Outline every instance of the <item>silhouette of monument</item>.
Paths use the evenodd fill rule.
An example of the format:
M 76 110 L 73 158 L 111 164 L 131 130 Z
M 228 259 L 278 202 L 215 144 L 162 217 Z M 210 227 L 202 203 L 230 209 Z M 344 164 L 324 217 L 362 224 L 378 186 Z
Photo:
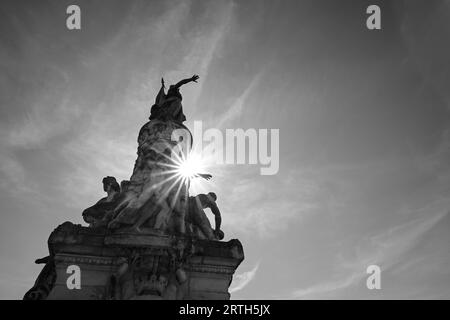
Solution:
M 114 177 L 108 176 L 103 179 L 103 187 L 107 196 L 83 211 L 83 219 L 88 223 L 89 227 L 66 222 L 57 227 L 48 238 L 49 255 L 35 262 L 45 264 L 34 285 L 24 296 L 24 300 L 57 299 L 144 299 L 230 299 L 228 289 L 235 271 L 244 258 L 243 248 L 239 240 L 221 241 L 225 235 L 220 228 L 221 215 L 216 203 L 217 195 L 212 192 L 189 198 L 189 179 L 198 177 L 210 180 L 211 174 L 197 173 L 189 178 L 180 178 L 176 171 L 179 161 L 187 157 L 181 145 L 188 146 L 187 140 L 192 140 L 192 133 L 182 124 L 186 119 L 182 109 L 180 87 L 190 82 L 196 82 L 199 77 L 195 75 L 170 86 L 166 95 L 164 80 L 151 111 L 150 120 L 141 129 L 138 136 L 137 158 L 130 180 L 118 183 Z M 215 228 L 213 229 L 203 209 L 210 208 L 215 217 Z M 79 285 L 69 285 L 73 279 Z

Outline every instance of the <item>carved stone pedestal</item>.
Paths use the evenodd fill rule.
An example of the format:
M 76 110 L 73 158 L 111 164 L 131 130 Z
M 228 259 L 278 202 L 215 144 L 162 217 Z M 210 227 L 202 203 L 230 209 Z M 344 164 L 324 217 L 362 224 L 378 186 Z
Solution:
M 154 230 L 145 230 L 141 233 L 114 232 L 104 229 L 92 229 L 66 222 L 58 227 L 51 235 L 48 242 L 50 253 L 45 266 L 33 288 L 25 295 L 24 299 L 194 299 L 230 299 L 228 289 L 235 271 L 244 258 L 243 249 L 239 240 L 231 240 L 227 242 L 202 240 L 159 234 Z M 80 285 L 78 290 L 77 285 L 78 279 Z

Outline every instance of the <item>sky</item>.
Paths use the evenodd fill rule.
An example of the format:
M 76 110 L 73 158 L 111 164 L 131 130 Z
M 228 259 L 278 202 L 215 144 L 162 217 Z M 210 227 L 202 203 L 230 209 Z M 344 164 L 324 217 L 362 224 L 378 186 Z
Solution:
M 182 87 L 186 125 L 192 129 L 194 121 L 202 121 L 205 128 L 279 129 L 279 172 L 274 175 L 261 175 L 259 165 L 213 165 L 208 168 L 214 178 L 197 192 L 216 192 L 226 240 L 237 238 L 243 243 L 245 259 L 237 270 L 231 288 L 231 299 L 450 299 L 450 42 L 450 1 L 309 0 L 125 1 L 8 1 L 0 5 L 0 299 L 20 299 L 33 284 L 42 267 L 33 261 L 48 254 L 46 241 L 52 230 L 65 221 L 84 224 L 80 213 L 103 196 L 101 179 L 109 174 L 119 181 L 130 178 L 136 156 L 138 129 L 146 122 L 162 77 L 170 84 L 198 73 L 200 82 Z M 81 30 L 66 29 L 66 7 L 72 3 L 81 7 Z M 381 9 L 381 30 L 366 29 L 366 7 L 376 3 Z M 367 290 L 367 266 L 375 264 L 381 268 L 381 290 Z

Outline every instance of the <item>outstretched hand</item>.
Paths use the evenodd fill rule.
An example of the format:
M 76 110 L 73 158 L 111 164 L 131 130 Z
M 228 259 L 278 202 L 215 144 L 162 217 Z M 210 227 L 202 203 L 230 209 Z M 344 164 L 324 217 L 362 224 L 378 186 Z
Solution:
M 161 78 L 161 83 L 163 88 L 165 88 L 165 83 L 163 78 Z
M 198 176 L 205 179 L 205 180 L 209 180 L 213 177 L 212 176 L 211 174 L 198 174 Z
M 191 79 L 191 81 L 196 82 L 197 82 L 197 81 L 199 78 L 199 76 L 197 75 L 193 75 Z

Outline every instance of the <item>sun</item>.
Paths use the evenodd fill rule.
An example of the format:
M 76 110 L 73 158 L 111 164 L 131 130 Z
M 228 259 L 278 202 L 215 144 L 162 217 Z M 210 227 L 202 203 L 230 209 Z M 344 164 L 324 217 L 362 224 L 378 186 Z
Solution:
M 198 174 L 203 172 L 204 168 L 203 167 L 202 160 L 200 156 L 194 153 L 190 153 L 186 159 L 180 159 L 180 160 L 177 164 L 177 174 L 186 179 L 190 179 L 194 177 Z

